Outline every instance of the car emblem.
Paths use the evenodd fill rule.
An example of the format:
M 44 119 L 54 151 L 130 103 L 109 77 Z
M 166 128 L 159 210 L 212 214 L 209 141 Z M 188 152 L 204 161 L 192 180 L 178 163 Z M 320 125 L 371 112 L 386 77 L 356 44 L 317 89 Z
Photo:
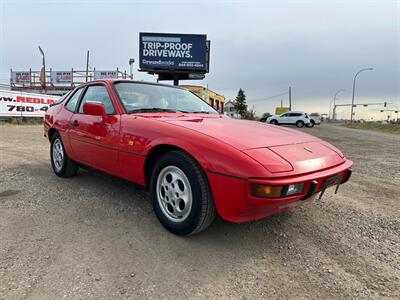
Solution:
M 309 151 L 307 152 L 313 153 L 313 151 L 306 147 L 304 147 L 304 150 Z

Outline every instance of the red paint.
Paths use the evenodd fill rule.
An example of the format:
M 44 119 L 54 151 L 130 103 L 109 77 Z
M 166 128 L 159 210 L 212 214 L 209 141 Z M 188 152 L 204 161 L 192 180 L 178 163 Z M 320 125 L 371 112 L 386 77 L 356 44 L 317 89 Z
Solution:
M 99 80 L 87 84 L 102 84 L 106 86 L 116 111 L 116 115 L 99 115 L 98 108 L 90 107 L 85 110 L 87 114 L 72 113 L 64 108 L 65 102 L 51 107 L 46 114 L 44 128 L 46 137 L 51 134 L 50 130 L 57 130 L 62 138 L 67 152 L 71 159 L 142 185 L 146 186 L 145 167 L 148 154 L 156 147 L 167 145 L 176 147 L 190 154 L 199 164 L 207 176 L 218 213 L 225 220 L 240 222 L 258 219 L 302 204 L 307 201 L 299 200 L 304 197 L 308 188 L 313 180 L 318 182 L 317 192 L 321 187 L 325 179 L 341 172 L 344 179 L 352 164 L 337 148 L 315 137 L 291 129 L 268 125 L 263 123 L 233 119 L 222 115 L 216 115 L 181 113 L 153 113 L 127 114 L 122 106 L 114 89 L 112 80 Z M 280 199 L 264 199 L 251 196 L 251 183 L 277 184 L 282 185 L 304 182 L 306 191 L 302 194 Z

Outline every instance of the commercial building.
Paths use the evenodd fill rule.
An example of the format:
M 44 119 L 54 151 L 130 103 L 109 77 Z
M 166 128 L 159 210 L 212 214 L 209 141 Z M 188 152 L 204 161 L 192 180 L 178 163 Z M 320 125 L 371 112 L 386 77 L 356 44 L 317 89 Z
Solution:
M 180 85 L 180 86 L 189 90 L 216 109 L 221 112 L 224 112 L 225 104 L 225 97 L 213 91 L 201 86 L 191 85 Z

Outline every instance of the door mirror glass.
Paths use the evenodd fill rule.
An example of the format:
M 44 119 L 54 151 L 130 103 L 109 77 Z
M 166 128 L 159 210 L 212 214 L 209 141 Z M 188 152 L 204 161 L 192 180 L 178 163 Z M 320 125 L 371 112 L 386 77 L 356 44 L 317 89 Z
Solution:
M 104 104 L 101 103 L 87 102 L 83 104 L 83 110 L 84 114 L 98 116 L 105 116 L 106 114 L 105 108 Z

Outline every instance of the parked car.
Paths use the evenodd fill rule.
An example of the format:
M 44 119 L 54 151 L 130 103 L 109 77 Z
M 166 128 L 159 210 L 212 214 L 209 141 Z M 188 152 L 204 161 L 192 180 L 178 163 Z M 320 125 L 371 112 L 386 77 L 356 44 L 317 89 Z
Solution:
M 346 159 L 340 150 L 316 137 L 286 128 L 280 128 L 255 122 L 235 119 L 220 114 L 205 102 L 185 89 L 164 85 L 124 80 L 97 80 L 78 87 L 61 102 L 51 106 L 45 116 L 44 133 L 50 142 L 50 157 L 53 170 L 56 175 L 62 177 L 74 176 L 80 166 L 87 166 L 126 179 L 149 189 L 154 211 L 159 220 L 165 228 L 177 235 L 193 234 L 208 228 L 217 214 L 225 220 L 235 222 L 251 221 L 295 207 L 315 198 L 319 192 L 321 196 L 327 187 L 343 184 L 350 178 L 352 162 Z
M 301 112 L 292 111 L 279 115 L 274 115 L 267 118 L 266 122 L 270 124 L 277 125 L 295 125 L 300 128 L 306 126 L 310 127 L 311 123 L 308 114 Z
M 309 127 L 313 127 L 315 125 L 320 125 L 321 123 L 321 117 L 319 115 L 315 115 L 311 114 L 310 116 L 309 114 L 310 123 Z

